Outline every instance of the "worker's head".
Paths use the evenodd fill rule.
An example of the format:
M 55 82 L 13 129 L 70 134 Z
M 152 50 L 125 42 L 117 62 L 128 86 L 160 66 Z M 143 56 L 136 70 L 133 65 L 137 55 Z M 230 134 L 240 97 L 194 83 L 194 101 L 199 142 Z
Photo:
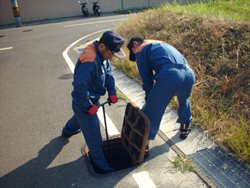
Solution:
M 105 31 L 99 41 L 98 48 L 100 52 L 104 59 L 110 59 L 114 56 L 115 56 L 121 59 L 124 58 L 125 58 L 125 54 L 123 50 L 121 48 L 124 43 L 124 38 L 119 35 L 119 33 L 111 31 Z
M 127 48 L 129 49 L 130 53 L 129 57 L 130 61 L 136 61 L 136 54 L 135 56 L 137 48 L 144 42 L 144 39 L 142 37 L 138 36 L 135 36 L 131 38 L 128 43 Z

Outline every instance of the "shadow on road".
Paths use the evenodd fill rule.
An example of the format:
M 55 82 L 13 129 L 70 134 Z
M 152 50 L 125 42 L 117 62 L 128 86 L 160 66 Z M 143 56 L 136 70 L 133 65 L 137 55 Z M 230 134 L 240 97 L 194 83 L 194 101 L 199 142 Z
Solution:
M 120 180 L 134 169 L 134 168 L 123 170 L 118 173 L 112 173 L 101 176 L 96 177 L 90 174 L 91 173 L 87 170 L 85 158 L 81 157 L 73 162 L 50 168 L 47 168 L 51 162 L 55 159 L 62 149 L 64 145 L 68 144 L 68 140 L 60 137 L 57 137 L 53 139 L 39 151 L 39 155 L 35 158 L 29 161 L 16 169 L 5 175 L 0 179 L 0 188 L 14 188 L 18 187 L 23 188 L 31 188 L 38 187 L 36 188 L 53 187 L 53 188 L 60 187 L 60 188 L 67 187 L 114 187 Z
M 169 151 L 170 149 L 168 144 L 166 143 L 163 144 L 158 146 L 156 146 L 152 147 L 149 151 L 150 154 L 148 159 L 146 160 L 148 161 L 155 158 L 156 157 L 161 155 Z

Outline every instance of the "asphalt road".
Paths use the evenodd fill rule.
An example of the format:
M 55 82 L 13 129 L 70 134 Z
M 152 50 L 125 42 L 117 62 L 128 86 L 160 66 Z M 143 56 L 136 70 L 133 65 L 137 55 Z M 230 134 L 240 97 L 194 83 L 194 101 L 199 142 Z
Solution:
M 204 183 L 194 174 L 185 175 L 173 169 L 168 157 L 175 156 L 174 152 L 158 137 L 154 143 L 155 146 L 152 151 L 149 161 L 137 169 L 128 169 L 102 177 L 94 177 L 90 173 L 82 156 L 81 149 L 84 143 L 83 136 L 79 134 L 67 140 L 60 137 L 62 128 L 72 115 L 71 104 L 72 77 L 71 72 L 61 53 L 73 42 L 80 38 L 96 31 L 117 26 L 128 15 L 111 15 L 98 18 L 85 19 L 17 28 L 0 30 L 0 128 L 0 187 L 101 187 L 138 187 L 138 185 L 132 176 L 135 172 L 147 170 L 157 187 L 186 187 L 185 181 L 189 182 L 188 187 L 205 187 Z M 126 103 L 122 102 L 107 109 L 109 115 L 120 131 L 121 124 Z M 70 50 L 69 55 L 74 61 L 77 56 L 76 52 Z M 89 39 L 98 35 L 92 35 Z M 14 48 L 4 49 L 8 47 Z

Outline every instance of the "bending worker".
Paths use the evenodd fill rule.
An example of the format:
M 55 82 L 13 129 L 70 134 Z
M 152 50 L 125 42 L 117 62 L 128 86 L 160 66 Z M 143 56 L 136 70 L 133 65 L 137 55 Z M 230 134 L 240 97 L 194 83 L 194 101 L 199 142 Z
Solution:
M 95 41 L 86 47 L 80 56 L 75 66 L 74 74 L 72 98 L 73 98 L 72 105 L 74 115 L 66 124 L 62 132 L 62 136 L 68 138 L 81 130 L 83 134 L 90 151 L 93 162 L 100 174 L 114 171 L 109 165 L 104 156 L 102 145 L 102 140 L 99 121 L 97 114 L 99 102 L 99 98 L 105 94 L 107 89 L 110 102 L 115 103 L 119 100 L 116 94 L 115 83 L 111 70 L 111 66 L 109 59 L 115 55 L 120 53 L 120 57 L 124 52 L 119 48 L 124 44 L 124 40 L 117 32 L 108 31 L 103 33 L 103 34 L 99 41 Z
M 174 96 L 177 96 L 179 105 L 178 110 L 178 118 L 177 122 L 180 123 L 180 138 L 186 139 L 190 131 L 189 126 L 192 120 L 191 106 L 189 98 L 192 90 L 192 87 L 195 81 L 195 76 L 193 70 L 189 67 L 185 58 L 172 46 L 161 41 L 145 40 L 138 36 L 136 36 L 131 38 L 127 46 L 130 52 L 130 57 L 128 58 L 132 61 L 136 61 L 139 73 L 143 83 L 142 86 L 146 96 L 145 98 L 146 102 L 143 108 L 144 113 L 148 116 L 151 124 L 151 127 L 149 136 L 149 140 L 153 140 L 155 137 L 159 128 L 161 120 L 166 108 Z

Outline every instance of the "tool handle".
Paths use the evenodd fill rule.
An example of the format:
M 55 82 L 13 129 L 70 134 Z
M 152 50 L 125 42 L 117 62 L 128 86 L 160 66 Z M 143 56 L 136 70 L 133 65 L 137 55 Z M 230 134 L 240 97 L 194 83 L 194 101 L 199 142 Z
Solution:
M 108 104 L 111 105 L 111 100 L 109 98 L 108 100 L 100 104 L 100 108 L 101 106 L 104 107 L 104 105 Z
M 108 100 L 105 102 L 100 104 L 101 107 L 102 105 L 103 115 L 104 120 L 105 130 L 106 137 L 107 143 L 109 140 L 107 126 L 106 117 L 105 108 L 105 104 L 109 104 L 110 106 L 110 101 Z

